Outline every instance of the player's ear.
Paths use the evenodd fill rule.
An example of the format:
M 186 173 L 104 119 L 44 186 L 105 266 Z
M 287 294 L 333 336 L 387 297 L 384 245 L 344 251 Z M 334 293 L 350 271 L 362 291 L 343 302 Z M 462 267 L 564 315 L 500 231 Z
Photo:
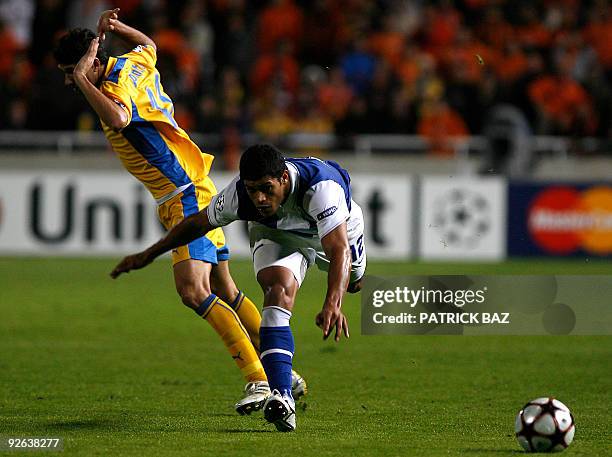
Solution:
M 100 60 L 96 57 L 97 58 L 94 58 L 92 67 L 95 75 L 95 79 L 99 82 L 100 80 L 103 75 L 103 67 Z
M 289 178 L 288 170 L 286 168 L 283 172 L 282 179 L 281 177 L 281 181 L 284 185 L 288 180 Z

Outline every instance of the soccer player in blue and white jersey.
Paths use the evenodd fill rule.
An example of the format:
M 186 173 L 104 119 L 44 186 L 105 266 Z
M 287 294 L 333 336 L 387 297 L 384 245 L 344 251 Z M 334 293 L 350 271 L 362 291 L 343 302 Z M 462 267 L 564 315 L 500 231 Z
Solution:
M 324 339 L 335 331 L 335 340 L 339 341 L 342 334 L 349 336 L 348 322 L 341 309 L 344 292 L 359 292 L 366 265 L 366 259 L 363 241 L 364 224 L 361 208 L 351 199 L 350 178 L 347 172 L 334 162 L 310 158 L 298 159 L 286 158 L 273 146 L 262 144 L 249 147 L 242 156 L 240 163 L 240 175 L 212 199 L 208 207 L 178 224 L 161 240 L 141 253 L 124 258 L 111 273 L 112 277 L 146 266 L 161 254 L 203 235 L 214 228 L 224 226 L 236 220 L 249 220 L 249 232 L 255 272 L 264 293 L 264 305 L 260 330 L 261 359 L 272 391 L 264 406 L 264 415 L 267 421 L 274 423 L 278 431 L 292 431 L 296 428 L 295 403 L 291 393 L 291 374 L 294 345 L 290 322 L 296 295 L 309 266 L 316 262 L 318 267 L 328 272 L 327 291 L 321 312 L 316 317 L 316 324 L 322 328 Z

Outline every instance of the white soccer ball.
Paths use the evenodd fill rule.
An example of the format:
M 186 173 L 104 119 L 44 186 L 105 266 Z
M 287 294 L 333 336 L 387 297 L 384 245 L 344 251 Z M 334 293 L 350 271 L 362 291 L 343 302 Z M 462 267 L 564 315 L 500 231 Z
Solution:
M 573 417 L 568 407 L 558 400 L 547 397 L 543 397 L 534 400 L 526 404 L 518 413 L 515 423 L 515 434 L 520 445 L 528 452 L 559 452 L 568 447 L 572 441 L 575 433 L 575 426 Z

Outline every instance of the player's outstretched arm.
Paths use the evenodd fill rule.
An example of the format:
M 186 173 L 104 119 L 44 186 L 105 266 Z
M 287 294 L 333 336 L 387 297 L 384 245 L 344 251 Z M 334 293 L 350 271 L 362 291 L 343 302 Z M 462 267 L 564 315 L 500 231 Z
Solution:
M 175 226 L 159 241 L 142 252 L 125 257 L 113 270 L 109 275 L 114 279 L 123 273 L 127 273 L 132 270 L 140 269 L 148 265 L 158 256 L 172 249 L 185 245 L 194 240 L 204 235 L 209 231 L 213 229 L 209 222 L 206 207 L 203 210 L 185 219 Z
M 154 41 L 149 37 L 138 30 L 131 27 L 120 21 L 118 16 L 120 9 L 116 8 L 112 10 L 107 10 L 102 13 L 98 21 L 98 25 L 97 29 L 100 41 L 104 41 L 107 32 L 113 32 L 128 44 L 129 46 L 134 47 L 140 45 L 147 45 L 156 48 Z
M 328 274 L 328 284 L 326 296 L 322 311 L 316 317 L 316 323 L 323 331 L 324 340 L 328 338 L 335 326 L 335 341 L 339 341 L 342 333 L 348 338 L 349 334 L 348 322 L 341 310 L 342 300 L 349 283 L 351 262 L 351 257 L 346 228 L 346 223 L 342 223 L 321 239 L 323 249 L 330 262 Z

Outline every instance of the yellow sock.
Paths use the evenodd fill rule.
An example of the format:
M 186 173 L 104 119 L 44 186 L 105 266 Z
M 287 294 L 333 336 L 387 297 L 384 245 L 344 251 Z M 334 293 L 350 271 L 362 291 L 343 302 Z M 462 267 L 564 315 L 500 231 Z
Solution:
M 239 316 L 240 320 L 250 336 L 251 341 L 257 352 L 259 352 L 260 343 L 259 330 L 261 322 L 261 316 L 257 307 L 251 300 L 240 291 L 237 297 L 231 306 Z
M 250 339 L 248 333 L 241 323 L 239 318 L 233 309 L 215 295 L 211 294 L 195 311 L 209 323 L 221 338 L 241 371 L 247 382 L 267 380 L 263 367 Z

